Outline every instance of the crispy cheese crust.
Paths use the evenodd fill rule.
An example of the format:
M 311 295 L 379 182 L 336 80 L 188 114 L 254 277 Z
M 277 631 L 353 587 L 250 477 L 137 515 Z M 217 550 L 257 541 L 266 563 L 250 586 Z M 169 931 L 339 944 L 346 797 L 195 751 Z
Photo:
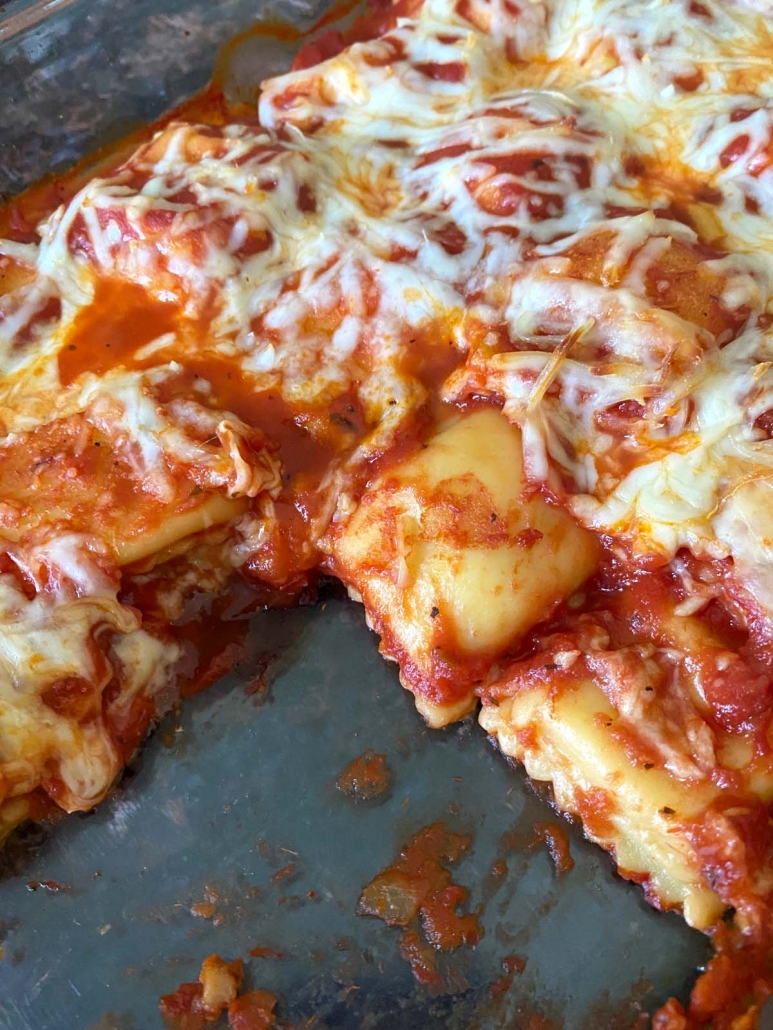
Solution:
M 260 603 L 285 603 L 311 591 L 316 570 L 336 574 L 357 598 L 428 722 L 440 727 L 482 703 L 481 724 L 534 778 L 552 783 L 555 797 L 662 907 L 680 906 L 691 924 L 707 929 L 732 905 L 740 931 L 758 941 L 772 922 L 773 712 L 773 310 L 773 39 L 765 0 L 540 0 L 404 0 L 304 48 L 291 72 L 263 84 L 257 120 L 211 95 L 88 181 L 63 185 L 66 201 L 49 205 L 45 187 L 14 204 L 3 217 L 0 270 L 0 820 L 7 829 L 51 801 L 68 810 L 88 808 L 100 799 L 190 666 L 189 602 L 196 592 L 227 598 L 230 583 L 252 584 Z

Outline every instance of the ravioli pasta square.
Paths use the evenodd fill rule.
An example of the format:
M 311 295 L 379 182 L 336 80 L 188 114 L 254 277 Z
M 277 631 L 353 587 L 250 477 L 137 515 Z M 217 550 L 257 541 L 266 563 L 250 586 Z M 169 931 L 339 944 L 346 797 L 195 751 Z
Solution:
M 712 934 L 718 951 L 685 1008 L 672 999 L 657 1017 L 658 1030 L 749 1030 L 773 981 L 773 238 L 773 7 L 765 0 L 397 0 L 306 42 L 288 73 L 263 82 L 257 111 L 225 99 L 215 86 L 93 171 L 29 189 L 0 212 L 0 828 L 99 803 L 158 718 L 183 696 L 218 678 L 233 653 L 233 613 L 313 599 L 319 574 L 337 576 L 357 601 L 429 725 L 438 728 L 478 710 L 480 724 L 616 862 L 658 908 L 678 908 L 690 924 Z

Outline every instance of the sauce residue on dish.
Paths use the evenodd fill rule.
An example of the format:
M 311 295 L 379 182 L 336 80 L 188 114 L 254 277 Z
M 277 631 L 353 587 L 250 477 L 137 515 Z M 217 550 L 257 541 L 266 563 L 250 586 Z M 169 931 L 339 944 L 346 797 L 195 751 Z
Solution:
M 511 987 L 514 976 L 522 973 L 526 965 L 526 960 L 520 956 L 514 954 L 505 956 L 502 960 L 503 975 L 491 984 L 489 989 L 492 996 L 497 997 L 507 992 Z
M 275 959 L 282 959 L 285 957 L 284 953 L 272 947 L 261 945 L 256 945 L 249 949 L 248 954 L 252 957 L 256 958 Z
M 225 917 L 223 913 L 218 910 L 218 903 L 221 900 L 220 893 L 214 885 L 210 884 L 206 884 L 204 890 L 202 899 L 191 904 L 190 911 L 194 917 L 212 920 L 213 925 L 217 926 L 222 925 L 225 921 Z
M 548 849 L 555 867 L 556 875 L 561 876 L 571 871 L 574 867 L 574 860 L 571 855 L 570 851 L 568 834 L 563 826 L 557 823 L 540 822 L 535 827 L 537 838 L 536 844 L 544 842 Z
M 223 1014 L 227 1014 L 228 1026 L 233 1030 L 268 1030 L 275 1022 L 276 995 L 260 989 L 239 994 L 243 979 L 243 964 L 241 958 L 227 963 L 219 955 L 211 954 L 203 961 L 198 981 L 189 983 L 183 983 L 172 993 L 161 998 L 159 1005 L 162 1016 L 170 1030 L 202 1030 L 205 1026 L 217 1023 Z
M 442 978 L 435 966 L 433 951 L 450 951 L 464 944 L 475 947 L 485 933 L 479 921 L 479 912 L 461 913 L 456 911 L 467 902 L 469 895 L 467 889 L 455 883 L 448 867 L 459 861 L 470 848 L 471 836 L 451 832 L 440 821 L 423 828 L 403 846 L 397 859 L 370 882 L 363 890 L 358 903 L 358 914 L 381 918 L 387 925 L 403 927 L 400 945 L 401 956 L 408 962 L 418 982 L 438 988 L 442 987 Z
M 228 1024 L 231 1030 L 266 1030 L 275 1024 L 275 1016 L 274 1011 L 277 1001 L 276 997 L 270 992 L 263 990 L 255 990 L 239 995 L 228 1007 Z
M 508 866 L 504 857 L 517 852 L 529 852 L 545 844 L 554 864 L 556 875 L 562 876 L 574 869 L 574 860 L 571 855 L 569 837 L 565 826 L 558 822 L 539 820 L 530 825 L 524 826 L 517 824 L 503 834 L 500 843 L 500 854 L 491 867 L 489 877 L 494 887 L 507 876 Z
M 347 765 L 336 780 L 337 789 L 356 801 L 368 801 L 381 795 L 390 787 L 392 772 L 385 754 L 379 754 L 368 749 Z
M 29 892 L 34 892 L 41 888 L 47 892 L 52 894 L 56 894 L 68 891 L 72 889 L 70 885 L 61 883 L 53 880 L 31 880 L 26 883 L 26 887 Z
M 434 965 L 434 950 L 447 951 L 463 943 L 476 944 L 482 933 L 476 914 L 458 915 L 457 908 L 467 900 L 467 891 L 454 883 L 445 863 L 456 861 L 467 850 L 470 840 L 450 833 L 439 823 L 419 832 L 402 851 L 399 859 L 366 887 L 360 900 L 360 912 L 404 928 L 399 949 L 419 980 L 429 984 L 443 982 Z M 741 1018 L 734 997 L 752 999 L 755 1013 L 769 989 L 762 980 L 768 957 L 719 932 L 715 936 L 718 952 L 696 984 L 686 1009 L 673 999 L 655 1018 L 656 1030 L 684 1030 L 711 1021 L 716 1029 L 750 1027 L 749 1012 Z M 201 619 L 173 627 L 183 642 L 192 643 L 192 634 L 182 628 L 190 625 L 197 636 L 196 657 L 182 693 L 194 693 L 218 677 L 242 656 L 241 626 L 234 631 L 235 639 L 220 637 L 207 649 L 202 651 Z M 32 230 L 39 215 L 71 195 L 83 175 L 94 173 L 91 159 L 70 177 L 52 179 L 11 206 L 5 216 L 7 234 L 23 241 Z M 206 1023 L 213 1008 L 203 1002 L 210 981 L 226 988 L 229 978 L 240 985 L 241 967 L 214 957 L 196 984 L 184 985 L 169 998 L 168 1011 L 187 1009 L 186 1030 L 194 1026 L 198 1014 Z M 332 54 L 356 38 L 383 30 L 401 13 L 409 13 L 410 4 L 403 3 L 376 9 L 368 20 L 343 33 L 332 30 L 312 41 L 297 59 L 296 69 Z M 114 307 L 112 330 L 119 350 L 162 330 L 173 313 L 167 306 L 142 310 L 152 326 L 139 325 L 135 318 L 137 290 L 124 290 L 122 306 Z M 227 1003 L 230 1024 L 240 1030 L 272 1025 L 274 1002 L 268 992 L 251 992 Z M 216 125 L 235 116 L 215 87 L 176 112 Z M 547 825 L 538 829 L 538 841 L 547 844 L 559 875 L 573 868 L 566 832 L 559 826 Z M 343 771 L 352 789 L 339 788 L 357 798 L 378 797 L 380 777 L 367 760 L 363 769 Z M 129 756 L 145 733 L 154 713 L 148 709 L 137 710 L 129 728 L 124 728 L 120 742 Z M 290 417 L 279 419 L 272 407 L 272 419 L 288 429 L 282 441 L 283 455 L 307 455 L 299 425 Z M 351 412 L 330 411 L 329 418 L 335 429 L 356 435 L 362 430 L 353 405 Z M 67 351 L 67 367 L 75 367 L 79 346 L 93 350 L 95 326 L 87 321 L 79 327 L 81 343 Z M 263 30 L 288 41 L 300 38 L 290 26 L 263 26 Z M 126 142 L 106 160 L 113 165 L 152 128 Z M 307 484 L 294 490 L 283 501 L 289 512 L 296 499 L 312 492 Z M 289 864 L 271 878 L 276 883 L 291 876 L 295 867 Z M 60 890 L 52 881 L 34 882 L 30 889 Z M 205 369 L 210 379 L 217 380 L 217 367 L 212 364 Z M 727 149 L 722 156 L 728 164 L 738 156 Z M 200 916 L 207 916 L 211 902 L 205 901 Z M 117 357 L 113 353 L 103 367 L 112 367 Z M 497 876 L 506 874 L 503 861 L 496 871 Z M 629 735 L 626 741 L 630 750 L 635 744 Z M 536 541 L 524 537 L 524 547 Z M 240 1005 L 232 1018 L 232 1005 Z

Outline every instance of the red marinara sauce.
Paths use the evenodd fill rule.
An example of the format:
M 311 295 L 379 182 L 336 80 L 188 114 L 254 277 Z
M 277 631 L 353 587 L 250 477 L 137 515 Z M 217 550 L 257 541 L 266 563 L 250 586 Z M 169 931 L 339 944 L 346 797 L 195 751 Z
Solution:
M 403 847 L 394 863 L 380 873 L 363 889 L 358 906 L 358 914 L 378 917 L 389 925 L 403 927 L 400 943 L 400 955 L 408 961 L 417 980 L 439 989 L 443 979 L 435 967 L 433 951 L 448 951 L 465 944 L 475 947 L 484 933 L 477 912 L 460 914 L 457 909 L 466 903 L 470 892 L 454 882 L 448 865 L 456 863 L 469 849 L 471 838 L 448 830 L 440 821 L 417 832 Z

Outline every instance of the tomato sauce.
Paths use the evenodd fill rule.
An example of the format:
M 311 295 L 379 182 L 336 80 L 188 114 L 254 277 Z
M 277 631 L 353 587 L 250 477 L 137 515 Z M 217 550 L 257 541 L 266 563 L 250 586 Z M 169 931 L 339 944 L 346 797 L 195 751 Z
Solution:
M 401 933 L 399 943 L 399 955 L 408 964 L 417 983 L 440 992 L 443 986 L 443 979 L 437 967 L 437 958 L 436 953 L 431 945 L 425 941 L 417 930 L 405 928 Z
M 248 992 L 237 997 L 228 1007 L 228 1024 L 231 1030 L 266 1030 L 275 1024 L 275 1008 L 277 1004 L 277 997 L 270 992 L 263 990 L 257 990 Z
M 519 975 L 523 972 L 526 966 L 526 960 L 520 956 L 514 955 L 508 955 L 503 958 L 502 963 L 503 975 L 491 984 L 489 988 L 491 995 L 495 998 L 507 993 L 511 987 L 514 976 Z
M 233 1030 L 268 1030 L 275 1022 L 276 995 L 264 990 L 257 990 L 239 994 L 243 978 L 243 964 L 241 958 L 227 963 L 216 954 L 205 959 L 197 982 L 183 983 L 173 992 L 160 998 L 159 1007 L 165 1025 L 171 1030 L 202 1030 L 206 1026 L 218 1023 L 222 1014 L 227 1015 L 227 1026 Z
M 439 985 L 437 972 L 431 961 L 431 955 L 419 936 L 419 928 L 426 943 L 438 951 L 452 950 L 464 944 L 475 947 L 484 934 L 476 912 L 461 914 L 456 910 L 468 900 L 468 890 L 454 883 L 448 866 L 460 860 L 469 848 L 471 841 L 469 836 L 452 833 L 442 823 L 438 822 L 422 829 L 404 845 L 398 858 L 363 889 L 358 906 L 358 914 L 380 918 L 389 925 L 404 928 L 400 949 L 420 982 Z
M 321 560 L 311 528 L 325 510 L 324 477 L 350 456 L 372 428 L 354 385 L 320 407 L 294 405 L 203 346 L 215 312 L 206 302 L 195 319 L 183 313 L 181 300 L 164 299 L 128 280 L 94 276 L 94 303 L 78 312 L 56 358 L 64 389 L 87 371 L 99 376 L 117 368 L 143 369 L 175 359 L 183 369 L 160 389 L 159 401 L 195 396 L 203 379 L 209 384 L 208 402 L 262 431 L 283 465 L 284 482 L 274 506 L 276 521 L 263 547 L 216 597 L 189 596 L 182 615 L 168 623 L 159 600 L 165 577 L 177 574 L 174 561 L 155 578 L 130 569 L 124 576 L 120 599 L 142 611 L 146 629 L 177 641 L 183 651 L 175 673 L 181 697 L 201 691 L 248 657 L 245 616 L 260 607 L 301 602 L 311 597 Z M 439 990 L 443 984 L 436 953 L 479 942 L 483 932 L 477 913 L 462 911 L 469 897 L 447 869 L 465 854 L 471 841 L 436 822 L 413 837 L 392 864 L 363 889 L 358 910 L 401 929 L 399 949 L 419 982 Z M 621 648 L 645 639 L 662 650 L 678 646 L 664 629 L 685 592 L 663 570 L 629 572 L 609 552 L 578 610 L 565 605 L 507 656 L 519 667 L 507 685 L 482 691 L 489 703 L 533 682 L 548 682 L 555 697 L 575 684 L 582 669 L 561 669 L 544 652 L 547 637 L 560 635 L 567 650 L 579 644 L 578 618 L 592 615 L 609 634 L 611 647 Z M 773 705 L 769 643 L 729 586 L 696 615 L 711 637 L 691 653 L 691 673 L 699 686 L 695 706 L 716 732 L 747 734 L 764 756 Z M 4 498 L 26 503 L 28 482 L 50 483 L 52 503 L 69 467 L 75 481 L 92 484 L 86 497 L 71 483 L 66 493 L 70 524 L 103 528 L 101 507 L 92 508 L 95 481 L 106 510 L 120 511 L 140 529 L 160 519 L 94 429 L 71 423 L 44 429 L 29 441 L 31 449 L 3 464 Z M 257 120 L 254 104 L 226 98 L 222 86 L 226 62 L 248 35 L 266 35 L 284 42 L 298 42 L 303 35 L 290 24 L 267 24 L 252 29 L 229 44 L 210 88 L 120 143 L 85 160 L 67 175 L 48 178 L 0 210 L 0 234 L 23 243 L 36 241 L 38 221 L 72 197 L 95 173 L 107 174 L 141 143 L 176 117 L 214 126 Z M 672 999 L 654 1018 L 653 1030 L 739 1030 L 734 1018 L 757 1008 L 772 988 L 767 928 L 753 925 L 754 935 L 744 938 L 722 927 L 713 935 L 718 952 L 696 984 L 686 1008 Z M 729 312 L 721 302 L 722 282 L 700 263 L 724 255 L 719 246 L 673 242 L 643 277 L 648 297 L 725 343 L 741 329 L 748 311 Z M 708 814 L 723 818 L 743 845 L 744 861 L 729 855 L 707 819 L 696 821 L 687 831 L 721 896 L 741 905 L 755 893 L 754 877 L 773 845 L 766 808 L 744 789 L 743 776 L 721 769 L 734 793 Z M 466 186 L 484 212 L 507 217 L 524 205 L 535 220 L 556 214 L 555 201 L 539 184 L 556 182 L 555 156 L 536 151 L 477 162 Z M 437 398 L 442 382 L 467 356 L 453 325 L 435 324 L 409 338 L 400 371 L 422 384 L 429 397 L 423 409 L 408 419 L 387 460 L 419 444 L 446 409 Z M 335 55 L 352 42 L 381 35 L 421 7 L 421 0 L 380 1 L 342 30 L 326 27 L 354 5 L 337 5 L 316 25 L 292 66 L 299 71 Z M 461 697 L 487 674 L 491 658 L 461 660 L 450 639 L 433 651 L 431 672 L 420 671 L 392 639 L 387 625 L 376 626 L 419 694 L 441 704 Z M 693 201 L 710 207 L 719 197 L 709 184 L 633 157 L 626 164 L 646 203 L 662 193 L 673 199 L 657 212 L 693 225 Z M 387 758 L 367 751 L 343 770 L 336 785 L 353 798 L 375 799 L 390 786 Z M 621 443 L 613 459 L 622 470 L 646 409 L 640 401 L 626 400 L 595 414 L 598 427 Z M 198 1030 L 213 1019 L 203 1004 L 202 981 L 183 985 L 160 1001 L 162 1014 L 176 1030 Z M 158 715 L 153 701 L 140 695 L 123 715 L 106 717 L 124 761 L 128 761 Z M 53 683 L 42 698 L 53 711 L 79 719 L 92 718 L 99 700 L 82 680 L 69 676 Z M 604 265 L 612 234 L 602 233 L 567 250 L 568 275 L 603 285 L 612 273 Z M 221 1006 L 234 1030 L 264 1030 L 274 1024 L 275 997 L 255 990 Z M 603 840 L 613 834 L 614 801 L 606 790 L 577 791 L 577 805 L 588 831 Z M 753 176 L 768 168 L 769 154 L 749 154 L 750 138 L 740 124 L 751 112 L 738 110 L 739 133 L 719 156 L 722 169 L 745 160 Z M 559 876 L 574 865 L 563 826 L 537 826 L 537 839 L 548 846 Z M 659 760 L 634 727 L 616 726 L 612 731 L 633 764 L 649 768 Z M 467 72 L 463 62 L 425 62 L 414 69 L 430 81 L 461 84 Z M 460 254 L 468 243 L 461 227 L 450 221 L 427 232 L 450 255 Z M 566 162 L 579 190 L 588 186 L 592 170 L 586 157 L 569 155 Z M 419 166 L 468 153 L 468 144 L 453 144 L 421 156 Z M 692 93 L 701 85 L 702 73 L 688 71 L 673 80 L 679 90 Z M 107 714 L 121 689 L 119 673 L 101 695 Z M 51 801 L 40 792 L 27 798 L 32 815 L 50 810 Z M 314 194 L 305 186 L 298 200 L 301 211 L 315 210 Z M 522 968 L 522 959 L 511 958 L 498 991 Z M 175 341 L 144 355 L 141 348 L 171 333 Z M 525 549 L 538 542 L 539 530 L 526 529 L 520 542 Z M 400 46 L 387 43 L 387 63 L 401 59 Z M 689 8 L 696 17 L 710 16 L 704 5 L 693 1 Z M 473 5 L 461 0 L 457 10 L 474 21 Z M 53 776 L 46 785 L 51 798 L 62 789 Z M 249 253 L 257 253 L 268 241 L 248 240 Z M 737 656 L 730 666 L 718 668 L 725 651 Z M 58 317 L 55 301 L 37 317 Z M 361 480 L 380 468 L 377 455 Z M 392 259 L 410 261 L 412 254 L 395 252 Z M 770 436 L 765 415 L 756 428 Z M 715 568 L 719 584 L 732 574 Z M 158 216 L 149 228 L 164 232 Z M 290 866 L 274 877 L 294 875 Z
M 252 671 L 261 664 L 261 660 L 248 650 L 249 618 L 255 611 L 304 603 L 311 595 L 308 580 L 299 579 L 280 588 L 253 582 L 243 577 L 232 578 L 219 594 L 213 595 L 194 589 L 188 593 L 182 613 L 170 623 L 160 608 L 157 592 L 164 592 L 180 572 L 178 564 L 174 561 L 159 569 L 157 575 L 128 575 L 124 579 L 118 600 L 142 611 L 144 628 L 162 638 L 175 641 L 182 651 L 172 674 L 175 695 L 184 698 L 196 695 L 230 672 L 246 665 Z M 140 745 L 161 714 L 153 700 L 143 695 L 137 696 L 127 712 L 113 706 L 122 691 L 120 668 L 117 664 L 117 674 L 102 693 L 102 708 L 109 730 L 125 764 L 131 760 Z M 272 660 L 269 656 L 262 659 L 264 668 Z
M 722 925 L 711 934 L 716 953 L 695 983 L 686 1006 L 672 997 L 652 1018 L 652 1030 L 753 1030 L 757 1027 L 762 1006 L 773 993 L 773 961 L 769 941 L 762 944 L 747 940 L 736 931 Z
M 685 554 L 678 556 L 684 570 L 711 600 L 688 616 L 679 615 L 679 605 L 694 598 L 689 578 L 683 581 L 672 569 L 636 570 L 610 552 L 602 558 L 597 576 L 585 586 L 579 608 L 566 605 L 522 643 L 506 678 L 483 693 L 494 703 L 536 683 L 548 683 L 553 697 L 573 690 L 574 684 L 589 674 L 582 657 L 565 670 L 549 659 L 556 652 L 588 651 L 588 628 L 594 624 L 607 638 L 601 650 L 656 645 L 649 660 L 665 669 L 663 683 L 654 674 L 649 687 L 655 697 L 677 674 L 668 655 L 684 655 L 689 675 L 678 689 L 678 698 L 660 697 L 657 709 L 668 719 L 677 719 L 688 697 L 720 741 L 734 735 L 755 744 L 757 756 L 769 755 L 768 731 L 773 717 L 773 690 L 767 639 L 731 588 L 733 567 L 724 561 L 701 562 Z M 668 807 L 660 815 L 678 820 L 680 833 L 690 842 L 709 886 L 735 911 L 734 927 L 721 924 L 711 932 L 717 953 L 697 982 L 686 1007 L 673 998 L 653 1017 L 653 1030 L 753 1029 L 763 999 L 773 992 L 773 952 L 770 940 L 771 898 L 764 879 L 773 840 L 768 806 L 759 798 L 747 771 L 724 768 L 720 751 L 704 778 L 714 782 L 720 775 L 723 794 L 690 822 Z M 614 840 L 616 806 L 612 790 L 574 788 L 575 807 L 589 833 L 600 840 Z M 644 738 L 642 717 L 628 721 L 599 713 L 597 718 L 624 747 L 631 764 L 646 770 L 663 764 L 663 758 Z M 563 844 L 556 840 L 560 864 Z M 535 746 L 535 740 L 525 739 L 524 747 Z
M 535 828 L 539 841 L 544 842 L 547 847 L 554 864 L 557 876 L 562 876 L 574 869 L 574 860 L 571 855 L 570 851 L 568 834 L 565 828 L 559 824 L 553 823 L 539 823 Z
M 463 361 L 464 355 L 456 338 L 455 326 L 441 322 L 434 322 L 426 327 L 418 328 L 407 335 L 405 342 L 404 356 L 401 363 L 401 371 L 417 379 L 428 391 L 432 399 L 436 399 L 440 387 L 446 379 Z
M 362 800 L 367 801 L 383 795 L 389 788 L 392 774 L 386 755 L 380 754 L 367 750 L 348 764 L 336 780 L 337 789 L 355 800 Z
M 92 303 L 81 308 L 68 329 L 67 335 L 58 355 L 60 379 L 63 387 L 70 385 L 82 372 L 90 372 L 99 376 L 119 365 L 132 366 L 135 352 L 145 345 L 165 334 L 175 332 L 182 315 L 176 302 L 157 300 L 144 288 L 128 280 L 99 276 L 94 279 L 94 295 Z

